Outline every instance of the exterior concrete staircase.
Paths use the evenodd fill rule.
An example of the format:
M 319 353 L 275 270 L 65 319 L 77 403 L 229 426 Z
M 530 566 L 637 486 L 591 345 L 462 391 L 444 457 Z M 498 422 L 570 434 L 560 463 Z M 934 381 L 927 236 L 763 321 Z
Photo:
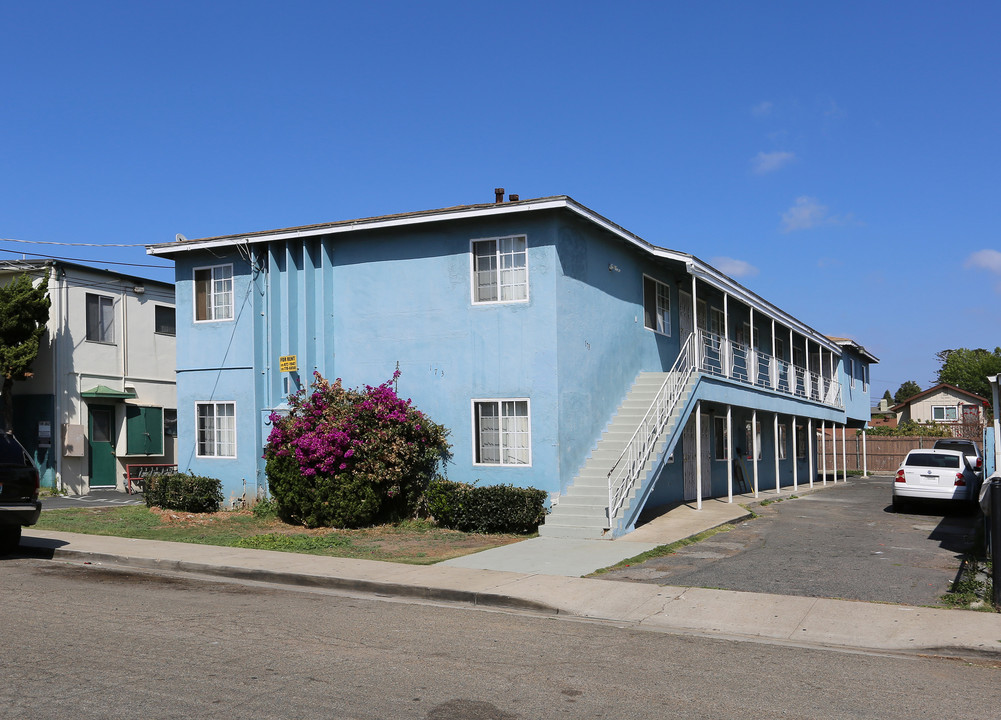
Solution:
M 539 529 L 540 536 L 565 538 L 612 539 L 614 534 L 609 526 L 608 510 L 609 502 L 609 472 L 620 457 L 642 422 L 669 374 L 661 372 L 645 372 L 640 374 L 570 487 L 561 497 Z M 680 435 L 685 413 L 689 412 L 689 401 L 698 380 L 697 374 L 689 380 L 671 416 L 657 440 L 644 468 L 640 472 L 637 482 L 631 487 L 613 520 L 637 515 L 640 508 L 634 506 L 638 495 L 646 495 L 652 486 L 653 476 Z M 635 519 L 625 524 L 631 527 Z

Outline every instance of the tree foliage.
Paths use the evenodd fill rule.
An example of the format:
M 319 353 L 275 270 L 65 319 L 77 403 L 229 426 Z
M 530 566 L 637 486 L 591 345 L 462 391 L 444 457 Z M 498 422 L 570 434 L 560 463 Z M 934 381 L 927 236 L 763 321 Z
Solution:
M 887 403 L 893 403 L 893 398 L 889 390 L 887 389 L 884 393 L 882 397 L 883 400 L 887 401 Z
M 991 389 L 987 377 L 1001 374 L 1001 347 L 996 347 L 992 352 L 982 348 L 974 349 L 963 348 L 944 350 L 935 355 L 941 364 L 937 377 L 938 383 L 946 383 L 988 399 L 991 397 Z
M 45 332 L 49 316 L 48 279 L 47 274 L 38 285 L 34 285 L 29 275 L 21 274 L 0 288 L 0 374 L 2 378 L 2 422 L 6 431 L 13 430 L 13 405 L 12 390 L 14 382 L 30 377 L 32 365 L 38 354 L 41 339 Z
M 893 400 L 895 404 L 901 403 L 922 392 L 920 387 L 914 380 L 908 380 L 901 384 L 901 385 L 893 396 Z
M 273 425 L 265 451 L 268 482 L 278 516 L 285 521 L 308 526 L 358 527 L 380 521 L 399 519 L 414 514 L 431 479 L 448 458 L 447 430 L 398 397 L 390 384 L 398 378 L 398 371 L 391 380 L 377 387 L 366 386 L 362 389 L 344 389 L 339 379 L 331 384 L 316 372 L 310 394 L 303 391 L 289 398 L 290 412 L 284 416 L 274 413 L 269 417 Z

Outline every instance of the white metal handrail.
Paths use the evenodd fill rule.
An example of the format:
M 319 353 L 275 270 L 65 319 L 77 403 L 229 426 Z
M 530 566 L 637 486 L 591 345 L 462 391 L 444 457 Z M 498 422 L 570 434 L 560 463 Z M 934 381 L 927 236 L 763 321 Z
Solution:
M 610 528 L 615 514 L 622 505 L 628 491 L 637 481 L 657 445 L 657 441 L 676 406 L 697 365 L 695 356 L 696 346 L 691 334 L 683 345 L 676 360 L 642 420 L 621 454 L 608 472 L 609 491 L 608 519 Z

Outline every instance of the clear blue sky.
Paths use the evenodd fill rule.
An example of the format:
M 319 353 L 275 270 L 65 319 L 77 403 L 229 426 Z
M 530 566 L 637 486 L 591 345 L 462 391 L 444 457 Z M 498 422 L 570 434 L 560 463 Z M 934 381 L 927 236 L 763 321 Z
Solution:
M 168 264 L 140 248 L 48 246 L 37 243 L 145 244 L 171 241 L 178 232 L 194 238 L 489 201 L 496 185 L 525 198 L 566 194 L 657 245 L 696 254 L 825 334 L 853 337 L 883 360 L 872 372 L 874 398 L 912 378 L 926 389 L 939 367 L 933 355 L 942 348 L 999 346 L 1001 302 L 1001 3 L 997 2 L 358 2 L 28 2 L 0 1 L 3 65 L 0 77 L 0 237 L 31 243 L 0 242 L 0 259 L 29 252 L 110 263 Z M 136 267 L 137 275 L 172 280 L 172 270 Z

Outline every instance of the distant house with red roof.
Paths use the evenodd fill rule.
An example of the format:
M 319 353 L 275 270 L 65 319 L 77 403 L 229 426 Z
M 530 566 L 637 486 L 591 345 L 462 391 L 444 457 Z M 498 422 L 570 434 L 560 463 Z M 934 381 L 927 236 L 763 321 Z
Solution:
M 899 424 L 909 420 L 920 423 L 936 423 L 954 426 L 954 434 L 958 434 L 961 427 L 968 426 L 981 428 L 984 420 L 984 407 L 988 405 L 988 400 L 974 393 L 969 392 L 955 386 L 943 383 L 923 391 L 903 402 L 894 405 L 891 409 L 896 415 Z

